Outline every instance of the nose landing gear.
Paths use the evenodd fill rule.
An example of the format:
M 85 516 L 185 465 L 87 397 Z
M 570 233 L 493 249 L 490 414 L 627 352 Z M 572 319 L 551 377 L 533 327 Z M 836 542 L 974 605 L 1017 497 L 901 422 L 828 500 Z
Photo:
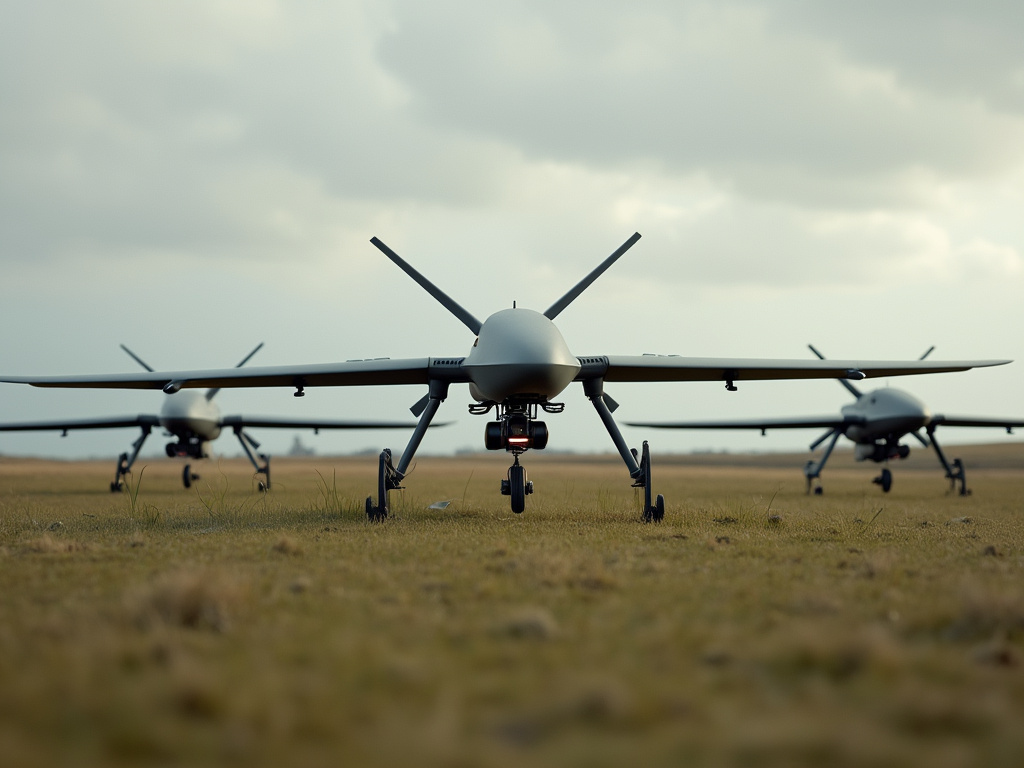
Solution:
M 507 478 L 501 481 L 501 495 L 510 496 L 511 507 L 512 513 L 521 514 L 525 509 L 525 496 L 533 494 L 534 489 L 533 482 L 527 480 L 526 470 L 519 462 L 519 457 L 517 453 L 514 457 L 514 464 L 508 468 Z
M 884 493 L 888 493 L 891 489 L 892 485 L 892 472 L 887 468 L 883 468 L 879 476 L 875 477 L 872 482 L 875 484 L 880 485 Z

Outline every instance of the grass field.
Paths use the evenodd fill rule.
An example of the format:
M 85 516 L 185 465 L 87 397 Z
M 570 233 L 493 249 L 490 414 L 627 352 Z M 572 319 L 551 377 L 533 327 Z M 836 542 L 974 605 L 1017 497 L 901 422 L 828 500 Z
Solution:
M 965 458 L 972 497 L 952 496 L 930 456 L 896 465 L 893 492 L 885 496 L 869 482 L 876 469 L 837 454 L 825 474 L 825 496 L 806 496 L 801 471 L 802 457 L 654 457 L 655 488 L 668 499 L 665 523 L 642 525 L 637 497 L 618 458 L 528 455 L 526 464 L 537 489 L 522 516 L 512 515 L 496 488 L 508 462 L 504 455 L 420 460 L 391 519 L 379 526 L 366 522 L 362 501 L 374 486 L 374 458 L 275 460 L 274 490 L 259 494 L 247 464 L 234 460 L 195 465 L 203 477 L 190 492 L 180 488 L 180 463 L 140 460 L 129 493 L 108 492 L 113 461 L 68 463 L 0 458 L 0 766 L 150 764 L 508 766 L 733 765 L 1018 766 L 1024 763 L 1024 449 L 1008 444 L 949 451 Z

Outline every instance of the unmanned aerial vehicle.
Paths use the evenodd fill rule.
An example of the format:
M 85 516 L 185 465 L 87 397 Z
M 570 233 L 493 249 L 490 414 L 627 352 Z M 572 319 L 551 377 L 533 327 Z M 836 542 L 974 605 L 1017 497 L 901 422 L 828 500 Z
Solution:
M 804 467 L 808 493 L 823 494 L 820 476 L 839 438 L 844 436 L 854 443 L 855 461 L 870 461 L 886 465 L 873 480 L 886 493 L 891 490 L 893 479 L 888 464 L 889 460 L 907 458 L 911 448 L 900 441 L 911 435 L 926 448 L 933 447 L 953 491 L 959 482 L 959 495 L 968 495 L 964 464 L 959 458 L 948 461 L 935 435 L 937 427 L 1001 427 L 1011 434 L 1014 427 L 1024 427 L 1024 420 L 932 414 L 923 402 L 907 392 L 892 387 L 863 392 L 847 380 L 839 380 L 854 397 L 855 402 L 842 407 L 839 416 L 727 421 L 628 422 L 628 426 L 685 429 L 760 429 L 763 436 L 768 429 L 826 428 L 826 432 L 810 445 L 811 452 L 828 439 L 828 443 L 820 461 L 809 460 Z M 819 359 L 825 359 L 817 349 L 808 346 Z M 930 348 L 920 359 L 924 360 L 934 348 Z
M 248 433 L 247 428 L 330 429 L 374 429 L 411 428 L 414 424 L 391 421 L 302 419 L 232 415 L 223 417 L 213 400 L 219 389 L 215 387 L 204 392 L 181 392 L 166 398 L 159 414 L 140 414 L 135 416 L 12 423 L 0 423 L 0 431 L 60 431 L 64 437 L 72 430 L 130 428 L 141 428 L 141 434 L 132 445 L 131 451 L 120 454 L 110 490 L 115 492 L 123 489 L 122 479 L 129 473 L 147 438 L 154 428 L 163 428 L 173 440 L 166 444 L 167 457 L 185 457 L 198 460 L 209 457 L 209 444 L 228 428 L 234 432 L 256 473 L 263 476 L 260 485 L 261 489 L 270 489 L 270 456 L 259 452 L 260 444 Z M 192 472 L 191 464 L 185 463 L 182 475 L 183 484 L 187 489 L 198 476 Z M 122 343 L 122 348 L 149 373 L 154 370 Z M 235 367 L 240 368 L 262 347 L 262 342 Z
M 513 513 L 524 512 L 526 498 L 534 489 L 519 458 L 528 450 L 545 448 L 550 434 L 539 414 L 561 414 L 566 404 L 555 399 L 572 383 L 578 382 L 598 413 L 635 486 L 644 490 L 642 518 L 654 522 L 664 517 L 664 497 L 653 495 L 650 452 L 646 441 L 639 452 L 628 447 L 612 415 L 617 405 L 604 391 L 605 382 L 717 381 L 734 391 L 738 382 L 757 380 L 825 378 L 860 380 L 868 377 L 958 371 L 1010 362 L 999 360 L 933 362 L 845 360 L 825 361 L 713 358 L 642 355 L 574 355 L 553 321 L 588 287 L 641 238 L 637 232 L 544 312 L 518 307 L 501 309 L 482 322 L 375 237 L 370 242 L 419 284 L 468 328 L 475 337 L 467 355 L 405 359 L 370 359 L 325 364 L 100 376 L 0 377 L 2 381 L 46 387 L 68 387 L 160 389 L 169 394 L 189 387 L 290 387 L 301 397 L 308 386 L 413 385 L 426 386 L 428 392 L 411 408 L 419 420 L 396 466 L 389 448 L 379 455 L 377 497 L 366 499 L 366 513 L 372 521 L 388 517 L 390 491 L 400 489 L 422 439 L 453 384 L 468 384 L 471 415 L 490 416 L 483 431 L 485 448 L 509 452 L 513 461 L 500 485 L 501 493 L 509 496 Z

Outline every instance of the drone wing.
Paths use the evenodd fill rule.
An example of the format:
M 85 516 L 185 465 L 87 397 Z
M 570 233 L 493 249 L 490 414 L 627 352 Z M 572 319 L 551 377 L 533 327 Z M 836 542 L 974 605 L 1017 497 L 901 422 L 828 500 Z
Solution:
M 624 422 L 627 426 L 679 429 L 706 429 L 710 430 L 727 429 L 737 430 L 756 429 L 763 433 L 769 429 L 786 429 L 823 428 L 844 430 L 847 426 L 864 422 L 861 418 L 840 418 L 832 417 L 815 417 L 784 419 L 739 420 L 716 421 Z
M 641 355 L 637 356 L 580 357 L 581 369 L 575 380 L 602 378 L 608 382 L 697 381 L 724 381 L 727 385 L 749 380 L 814 379 L 824 378 L 859 380 L 869 378 L 959 371 L 1007 364 L 1008 360 L 922 361 L 819 360 L 739 358 L 695 358 L 676 356 Z
M 428 384 L 431 379 L 442 379 L 452 382 L 464 382 L 469 380 L 462 366 L 463 358 L 430 358 L 396 359 L 382 358 L 313 365 L 236 368 L 173 372 L 145 372 L 128 374 L 18 377 L 0 376 L 0 382 L 29 384 L 39 387 L 132 389 L 161 389 L 169 394 L 184 388 L 279 387 L 293 387 L 300 391 L 303 387 L 331 386 L 405 385 Z
M 136 416 L 115 417 L 109 418 L 60 420 L 14 423 L 0 423 L 0 431 L 59 431 L 66 434 L 70 430 L 101 429 L 109 429 L 135 427 L 147 427 L 154 428 L 159 427 L 159 418 L 155 415 L 140 414 Z
M 323 429 L 397 429 L 406 428 L 411 429 L 416 426 L 416 422 L 402 422 L 396 421 L 303 419 L 233 415 L 224 417 L 221 422 L 222 426 L 234 429 L 259 428 L 309 429 L 316 431 Z M 443 424 L 436 424 L 432 426 L 444 426 L 447 422 Z
M 1015 428 L 1024 426 L 1024 420 L 1016 419 L 1003 419 L 937 415 L 933 415 L 928 426 L 933 427 L 938 426 L 963 427 L 997 427 L 1004 428 L 1009 433 Z

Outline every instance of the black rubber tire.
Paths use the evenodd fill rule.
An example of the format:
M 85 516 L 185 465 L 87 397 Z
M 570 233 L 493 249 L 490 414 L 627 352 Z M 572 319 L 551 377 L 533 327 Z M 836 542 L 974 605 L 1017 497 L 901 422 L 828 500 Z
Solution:
M 186 464 L 183 471 L 182 478 L 183 484 L 186 489 L 190 488 L 192 484 L 192 477 L 190 464 Z
M 367 517 L 370 522 L 382 522 L 387 516 L 387 511 L 386 507 L 380 507 L 374 504 L 372 498 L 367 497 L 365 505 Z
M 884 493 L 888 493 L 891 489 L 893 480 L 891 471 L 887 468 L 882 470 L 880 477 L 880 484 Z
M 660 494 L 657 495 L 652 516 L 653 522 L 661 522 L 664 520 L 665 508 L 664 496 Z
M 521 465 L 517 464 L 510 467 L 508 473 L 508 478 L 510 486 L 511 507 L 512 513 L 521 514 L 525 509 L 525 493 L 526 475 L 525 468 Z

